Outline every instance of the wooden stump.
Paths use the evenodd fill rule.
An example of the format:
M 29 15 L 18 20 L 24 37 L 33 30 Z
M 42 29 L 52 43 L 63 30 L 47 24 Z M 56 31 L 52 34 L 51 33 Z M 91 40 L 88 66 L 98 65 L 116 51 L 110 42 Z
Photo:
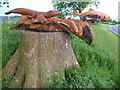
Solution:
M 8 62 L 6 66 L 4 67 L 3 72 L 3 78 L 7 75 L 15 75 L 13 79 L 12 79 L 9 87 L 15 88 L 14 87 L 33 88 L 39 88 L 44 84 L 49 84 L 50 79 L 52 81 L 54 76 L 56 75 L 56 74 L 61 76 L 61 79 L 64 79 L 64 70 L 69 67 L 79 67 L 79 65 L 77 61 L 71 46 L 70 41 L 70 36 L 68 33 L 62 32 L 37 32 L 25 31 L 23 34 L 21 42 L 16 52 Z

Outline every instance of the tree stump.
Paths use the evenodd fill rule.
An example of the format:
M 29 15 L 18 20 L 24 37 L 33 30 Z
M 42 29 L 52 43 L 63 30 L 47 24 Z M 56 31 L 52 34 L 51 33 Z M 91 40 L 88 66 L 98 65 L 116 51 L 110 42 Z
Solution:
M 9 87 L 15 88 L 13 87 L 22 88 L 20 87 L 27 88 L 39 88 L 43 86 L 41 85 L 48 84 L 49 86 L 49 82 L 51 79 L 51 82 L 56 74 L 61 76 L 61 79 L 64 79 L 64 72 L 66 68 L 71 67 L 79 67 L 79 65 L 77 61 L 71 46 L 70 39 L 70 34 L 69 34 L 65 32 L 39 32 L 25 31 L 23 34 L 21 42 L 18 49 L 17 49 L 15 53 L 4 68 L 3 71 L 3 78 L 8 75 L 14 75 L 14 76 L 10 83 Z

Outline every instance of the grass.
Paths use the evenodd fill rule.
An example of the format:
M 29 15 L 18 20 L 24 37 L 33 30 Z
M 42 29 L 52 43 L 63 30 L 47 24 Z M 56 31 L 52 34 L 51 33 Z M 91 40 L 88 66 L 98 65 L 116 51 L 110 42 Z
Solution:
M 120 28 L 120 26 L 117 27 Z
M 56 78 L 56 83 L 58 79 L 58 83 L 60 84 L 53 84 L 52 88 L 53 87 L 58 88 L 56 87 L 74 88 L 114 88 L 119 86 L 118 75 L 118 57 L 117 59 L 118 53 L 118 38 L 113 34 L 109 31 L 103 30 L 99 28 L 103 27 L 101 28 L 106 28 L 110 25 L 103 26 L 105 25 L 96 24 L 98 25 L 92 25 L 93 31 L 95 36 L 95 40 L 94 41 L 90 46 L 88 45 L 83 41 L 74 35 L 71 35 L 72 39 L 71 40 L 72 46 L 78 61 L 81 67 L 81 69 L 77 69 L 71 68 L 67 70 L 66 71 L 66 82 L 61 83 L 58 78 L 57 80 Z
M 104 26 L 106 25 L 96 24 L 98 25 L 92 25 L 93 30 L 95 37 L 94 42 L 90 45 L 86 44 L 85 42 L 76 36 L 75 35 L 71 35 L 71 42 L 74 52 L 81 67 L 80 69 L 72 68 L 67 69 L 65 72 L 65 81 L 62 81 L 58 78 L 60 77 L 55 77 L 55 83 L 54 83 L 49 87 L 54 88 L 114 88 L 119 86 L 118 75 L 118 58 L 117 60 L 118 54 L 118 38 L 113 34 L 109 31 L 103 30 L 99 28 L 103 27 L 107 29 L 108 25 Z M 8 28 L 14 24 L 8 24 L 4 23 L 3 25 L 2 36 L 3 40 L 2 38 L 2 67 L 4 67 L 7 62 L 13 54 L 18 47 L 21 38 L 22 32 L 23 31 L 10 31 Z M 9 82 L 10 78 L 9 78 L 4 81 L 3 82 L 3 87 L 7 87 Z
M 120 41 L 120 38 L 119 38 L 112 33 L 111 31 L 100 29 L 100 27 L 102 28 L 106 28 L 110 25 L 107 25 L 103 26 L 103 24 L 99 27 L 99 25 L 95 26 L 92 26 L 94 32 L 95 38 L 94 42 L 93 41 L 93 45 L 95 42 L 95 44 L 108 53 L 112 55 L 111 56 L 115 57 L 117 60 L 118 56 L 118 38 Z
M 97 26 L 100 25 L 101 28 L 108 29 L 110 25 L 109 24 L 97 24 Z
M 2 25 L 1 27 L 2 20 L 0 18 L 0 71 L 2 68 L 2 59 L 1 61 L 2 57 L 2 31 L 1 33 L 2 29 Z M 2 81 L 0 78 L 0 90 L 2 87 L 2 83 L 1 85 Z
M 13 30 L 9 30 L 9 28 L 15 23 L 8 24 L 4 22 L 3 21 L 4 24 L 2 26 L 2 67 L 4 67 L 5 66 L 7 62 L 11 57 L 18 47 L 19 43 L 21 39 L 21 37 L 22 31 Z
M 0 59 L 2 58 L 2 31 L 1 33 L 2 29 L 2 25 L 0 24 Z M 2 61 L 1 59 L 0 62 L 0 69 L 1 67 Z M 0 18 L 0 22 L 1 23 L 2 23 L 2 20 Z

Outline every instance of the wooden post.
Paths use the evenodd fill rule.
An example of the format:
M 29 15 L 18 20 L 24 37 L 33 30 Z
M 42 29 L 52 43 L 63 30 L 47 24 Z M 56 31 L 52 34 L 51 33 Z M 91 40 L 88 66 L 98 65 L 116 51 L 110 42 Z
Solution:
M 8 24 L 10 24 L 10 17 L 8 15 Z
M 15 74 L 15 75 L 9 86 L 10 87 L 14 88 L 14 87 L 33 88 L 38 88 L 43 87 L 41 86 L 45 84 L 48 85 L 50 84 L 49 80 L 53 81 L 53 79 L 56 74 L 61 76 L 61 79 L 64 79 L 64 71 L 66 68 L 73 67 L 79 67 L 79 65 L 77 61 L 71 46 L 70 40 L 70 36 L 68 33 L 64 32 L 37 32 L 25 31 L 23 34 L 21 42 L 16 52 L 8 62 L 6 66 L 4 67 L 3 72 L 3 78 L 7 75 L 11 75 Z

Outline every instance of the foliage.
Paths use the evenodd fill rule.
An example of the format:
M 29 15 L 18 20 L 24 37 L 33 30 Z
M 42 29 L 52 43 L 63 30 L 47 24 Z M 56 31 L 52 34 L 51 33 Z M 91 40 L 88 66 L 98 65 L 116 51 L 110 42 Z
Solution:
M 60 81 L 55 84 L 52 85 L 52 87 L 58 88 L 55 86 L 61 86 L 61 88 L 114 88 L 118 87 L 119 83 L 118 76 L 118 61 L 116 57 L 111 55 L 111 53 L 115 55 L 116 53 L 111 47 L 115 45 L 112 42 L 111 45 L 108 43 L 105 43 L 107 39 L 108 41 L 108 39 L 103 36 L 102 37 L 100 36 L 101 34 L 100 29 L 101 31 L 100 27 L 96 29 L 97 28 L 93 25 L 92 25 L 94 32 L 95 35 L 98 35 L 98 36 L 94 37 L 96 38 L 95 42 L 90 45 L 90 46 L 85 43 L 85 42 L 74 35 L 71 35 L 72 41 L 71 39 L 72 46 L 73 48 L 78 61 L 81 67 L 80 69 L 72 68 L 67 69 L 65 74 L 66 80 L 65 82 L 60 82 Z M 110 35 L 111 37 L 108 37 L 112 40 L 111 42 L 114 41 L 117 41 L 117 38 L 115 39 L 116 36 L 113 35 L 115 34 L 109 34 L 112 32 L 103 31 L 102 29 L 102 33 L 106 33 L 108 36 Z M 111 46 L 108 47 L 104 47 L 108 44 L 109 45 Z M 101 42 L 100 39 L 105 41 L 105 42 Z M 100 43 L 103 44 L 103 45 L 104 46 L 99 45 Z M 106 50 L 106 48 L 110 49 L 108 50 Z M 114 40 L 112 39 L 111 38 L 113 38 L 114 36 Z M 100 26 L 99 24 L 97 27 Z M 117 46 L 116 49 L 117 51 Z M 96 33 L 97 31 L 98 33 Z M 99 41 L 98 39 L 99 37 Z M 104 45 L 105 44 L 105 46 Z
M 9 1 L 7 0 L 2 1 L 4 2 L 0 1 L 0 8 L 4 6 L 2 5 L 4 5 L 8 6 L 6 7 L 9 8 Z
M 118 68 L 116 64 L 117 64 L 116 59 L 109 54 L 109 53 L 104 51 L 100 48 L 98 48 L 98 47 L 95 43 L 90 46 L 86 44 L 83 40 L 81 40 L 77 37 L 74 35 L 72 35 L 72 39 L 71 42 L 76 56 L 78 60 L 81 67 L 80 69 L 72 68 L 67 69 L 65 75 L 66 81 L 59 81 L 59 77 L 58 79 L 55 79 L 56 83 L 51 85 L 52 88 L 57 88 L 59 86 L 61 88 L 113 88 L 118 87 L 118 73 L 117 68 Z
M 89 6 L 93 5 L 97 7 L 99 3 L 99 0 L 93 0 L 95 1 L 90 0 L 90 2 L 71 2 L 65 1 L 63 2 L 59 0 L 53 0 L 52 2 L 54 9 L 58 10 L 59 12 L 60 10 L 61 15 L 57 16 L 60 18 L 64 18 L 62 19 L 66 18 L 64 17 L 68 15 L 69 16 L 73 14 L 73 11 L 78 11 L 79 13 L 83 12 L 81 11 L 88 6 Z
M 7 88 L 8 87 L 11 80 L 13 79 L 14 75 L 11 75 L 7 77 L 6 76 L 2 83 L 2 88 Z
M 7 62 L 11 57 L 18 47 L 19 43 L 21 39 L 21 37 L 22 31 L 18 31 L 14 30 L 16 31 L 12 30 L 9 30 L 10 27 L 13 26 L 13 23 L 9 24 L 6 22 L 8 20 L 4 19 L 2 26 L 2 67 L 4 67 Z

